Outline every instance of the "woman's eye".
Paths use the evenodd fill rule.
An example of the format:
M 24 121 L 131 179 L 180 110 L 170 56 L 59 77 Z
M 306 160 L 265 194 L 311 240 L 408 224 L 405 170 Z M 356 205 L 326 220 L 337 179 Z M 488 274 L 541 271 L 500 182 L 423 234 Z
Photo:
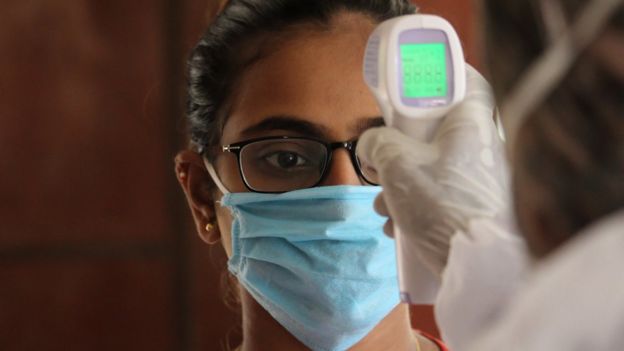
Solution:
M 302 157 L 296 153 L 292 152 L 276 152 L 264 157 L 272 166 L 278 167 L 283 169 L 287 169 L 304 166 L 307 164 L 307 160 Z

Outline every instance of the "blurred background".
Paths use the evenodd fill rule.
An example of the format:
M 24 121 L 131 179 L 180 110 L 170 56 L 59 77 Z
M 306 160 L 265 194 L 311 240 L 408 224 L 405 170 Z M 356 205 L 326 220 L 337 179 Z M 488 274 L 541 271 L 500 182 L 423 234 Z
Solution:
M 236 315 L 225 306 L 219 286 L 225 260 L 219 248 L 210 248 L 198 239 L 173 173 L 173 155 L 186 145 L 184 133 L 185 61 L 191 48 L 220 8 L 220 1 L 200 0 L 107 0 L 3 0 L 0 6 L 0 350 L 182 350 L 223 350 L 229 339 L 234 346 L 239 338 Z M 478 0 L 416 0 L 422 11 L 446 16 L 462 35 L 468 61 L 479 66 Z M 414 307 L 413 324 L 418 328 L 436 334 L 430 307 Z

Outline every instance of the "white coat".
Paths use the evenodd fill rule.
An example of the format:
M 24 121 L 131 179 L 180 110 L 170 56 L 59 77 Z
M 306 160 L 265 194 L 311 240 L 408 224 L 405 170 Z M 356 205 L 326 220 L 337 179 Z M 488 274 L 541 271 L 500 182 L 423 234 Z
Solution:
M 501 235 L 500 231 L 484 222 L 470 226 L 477 235 L 461 234 L 453 240 L 448 264 L 437 300 L 436 313 L 443 335 L 452 351 L 607 351 L 624 350 L 624 210 L 596 222 L 564 246 L 542 261 L 529 268 L 522 243 L 511 236 Z

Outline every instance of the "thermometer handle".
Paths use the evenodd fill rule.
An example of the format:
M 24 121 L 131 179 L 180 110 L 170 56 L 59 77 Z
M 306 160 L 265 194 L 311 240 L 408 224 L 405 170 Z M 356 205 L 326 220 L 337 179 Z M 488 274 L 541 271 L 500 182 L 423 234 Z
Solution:
M 428 269 L 424 265 L 417 256 L 409 237 L 405 236 L 401 233 L 399 228 L 395 225 L 394 228 L 394 234 L 397 256 L 397 262 L 399 281 L 400 298 L 404 303 L 413 304 L 434 304 L 439 287 L 438 278 Z
M 420 119 L 409 118 L 398 116 L 392 120 L 392 127 L 393 127 L 399 130 L 404 134 L 415 140 L 426 142 L 431 142 L 433 139 L 443 119 L 442 117 Z
M 402 301 L 409 304 L 430 304 L 434 303 L 439 287 L 438 279 L 424 264 L 417 255 L 416 243 L 412 242 L 410 237 L 402 234 L 398 226 L 395 224 L 394 229 L 394 233 L 397 256 L 398 280 L 399 280 L 400 296 Z M 392 126 L 398 129 L 411 138 L 424 142 L 428 142 L 432 141 L 443 119 L 439 118 L 415 119 L 396 116 L 392 122 Z

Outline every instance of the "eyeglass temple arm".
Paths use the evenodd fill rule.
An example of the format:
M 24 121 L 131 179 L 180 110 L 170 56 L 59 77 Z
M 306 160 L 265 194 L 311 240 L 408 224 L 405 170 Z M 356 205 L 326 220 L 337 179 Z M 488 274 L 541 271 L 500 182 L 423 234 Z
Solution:
M 223 194 L 227 194 L 231 192 L 224 186 L 224 185 L 217 174 L 217 173 L 212 164 L 212 163 L 207 160 L 204 161 L 207 170 L 214 183 L 215 183 L 217 187 L 222 193 Z

